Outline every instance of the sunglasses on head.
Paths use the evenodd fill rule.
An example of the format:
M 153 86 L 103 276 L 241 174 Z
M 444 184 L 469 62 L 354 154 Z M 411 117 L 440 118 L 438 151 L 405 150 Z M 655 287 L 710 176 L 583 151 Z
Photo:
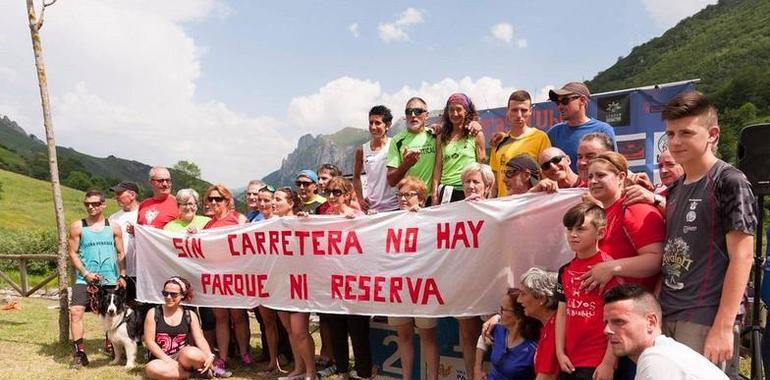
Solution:
M 420 108 L 406 108 L 405 111 L 405 115 L 408 116 L 419 116 L 424 113 L 428 111 L 427 110 Z
M 315 182 L 309 181 L 296 181 L 295 184 L 298 188 L 307 187 L 311 185 L 315 184 Z
M 221 202 L 225 200 L 225 197 L 219 196 L 210 196 L 207 198 L 208 202 L 213 202 L 217 203 Z
M 346 193 L 343 190 L 339 189 L 327 189 L 327 190 L 328 195 L 332 195 L 335 197 L 339 197 Z
M 181 295 L 180 294 L 179 292 L 171 292 L 163 290 L 161 293 L 164 298 L 167 297 L 176 298 Z
M 554 102 L 561 105 L 566 105 L 570 103 L 573 100 L 577 99 L 581 97 L 580 95 L 573 95 L 569 96 L 564 96 L 559 98 Z
M 548 160 L 540 164 L 541 169 L 544 170 L 548 170 L 551 166 L 551 164 L 556 165 L 563 159 L 566 157 L 563 155 L 557 155 L 559 156 L 555 156 Z
M 104 203 L 100 201 L 98 202 L 85 202 L 83 203 L 85 207 L 98 207 L 102 205 Z
M 266 191 L 271 193 L 275 193 L 276 189 L 272 186 L 270 185 L 266 185 L 264 186 L 257 191 L 259 192 Z

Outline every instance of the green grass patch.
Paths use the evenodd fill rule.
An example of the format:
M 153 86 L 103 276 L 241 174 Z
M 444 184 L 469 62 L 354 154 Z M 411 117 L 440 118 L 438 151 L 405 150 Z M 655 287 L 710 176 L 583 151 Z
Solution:
M 51 186 L 50 182 L 40 180 L 0 169 L 0 181 L 3 185 L 3 191 L 0 197 L 0 235 L 7 231 L 56 230 L 56 223 Z M 64 204 L 65 218 L 68 224 L 86 215 L 82 204 L 84 192 L 62 186 L 62 196 Z M 104 215 L 109 215 L 119 209 L 114 200 L 110 199 Z M 106 194 L 108 198 L 111 194 Z

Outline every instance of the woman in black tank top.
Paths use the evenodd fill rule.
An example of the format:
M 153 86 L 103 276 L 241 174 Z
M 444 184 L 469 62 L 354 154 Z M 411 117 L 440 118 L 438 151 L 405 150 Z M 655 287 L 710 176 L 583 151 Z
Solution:
M 185 279 L 175 276 L 166 280 L 162 291 L 165 304 L 157 306 L 148 310 L 144 324 L 144 340 L 148 350 L 155 357 L 145 367 L 146 374 L 150 379 L 188 378 L 192 372 L 205 373 L 210 371 L 214 357 L 203 335 L 198 316 L 182 306 L 181 301 L 190 301 L 192 297 L 192 291 L 190 283 Z

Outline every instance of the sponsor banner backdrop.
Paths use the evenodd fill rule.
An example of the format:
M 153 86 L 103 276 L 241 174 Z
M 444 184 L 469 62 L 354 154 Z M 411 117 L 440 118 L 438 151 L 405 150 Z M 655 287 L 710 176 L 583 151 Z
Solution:
M 400 211 L 348 219 L 336 216 L 315 216 L 311 218 L 276 218 L 260 223 L 201 231 L 195 234 L 174 233 L 141 226 L 136 227 L 138 299 L 143 302 L 160 303 L 163 280 L 175 275 L 182 276 L 192 283 L 195 295 L 190 305 L 210 307 L 252 308 L 260 304 L 277 309 L 294 311 L 397 316 L 469 316 L 495 313 L 506 288 L 518 283 L 520 275 L 535 264 L 554 271 L 572 258 L 560 221 L 565 211 L 580 200 L 584 190 L 565 190 L 555 194 L 531 194 L 474 202 L 457 202 L 447 205 L 422 209 L 416 212 Z
M 646 171 L 649 177 L 653 179 L 657 155 L 660 151 L 660 139 L 656 138 L 656 133 L 665 131 L 665 126 L 660 114 L 666 103 L 677 94 L 694 89 L 694 83 L 687 83 L 642 90 L 632 89 L 615 92 L 606 95 L 596 94 L 592 97 L 588 107 L 588 116 L 606 121 L 614 127 L 616 136 L 619 141 L 628 141 L 633 139 L 623 139 L 623 135 L 635 135 L 644 134 L 643 140 L 634 142 L 633 146 L 625 145 L 632 156 L 626 158 L 632 160 L 631 169 L 636 172 Z M 546 131 L 561 120 L 556 103 L 548 101 L 534 104 L 529 125 Z M 478 111 L 485 136 L 493 136 L 495 132 L 504 132 L 508 130 L 505 119 L 506 107 Z M 638 159 L 639 153 L 644 156 Z

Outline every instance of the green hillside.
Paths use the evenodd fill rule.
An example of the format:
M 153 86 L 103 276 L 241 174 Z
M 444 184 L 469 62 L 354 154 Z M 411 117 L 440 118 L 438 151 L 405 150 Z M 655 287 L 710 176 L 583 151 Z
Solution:
M 0 195 L 0 235 L 3 231 L 56 230 L 56 224 L 50 183 L 0 169 L 0 181 L 2 188 Z M 84 192 L 64 187 L 62 193 L 67 224 L 82 217 L 86 214 L 82 204 Z M 117 205 L 114 200 L 109 200 L 105 213 L 109 215 L 118 209 Z
M 730 161 L 734 160 L 735 141 L 741 128 L 749 123 L 768 120 L 770 113 L 770 22 L 770 0 L 721 0 L 718 4 L 709 6 L 695 15 L 683 20 L 661 36 L 634 48 L 627 57 L 623 58 L 588 82 L 593 93 L 696 78 L 702 79 L 695 87 L 710 96 L 720 110 L 720 124 L 722 128 L 719 151 L 723 158 Z

